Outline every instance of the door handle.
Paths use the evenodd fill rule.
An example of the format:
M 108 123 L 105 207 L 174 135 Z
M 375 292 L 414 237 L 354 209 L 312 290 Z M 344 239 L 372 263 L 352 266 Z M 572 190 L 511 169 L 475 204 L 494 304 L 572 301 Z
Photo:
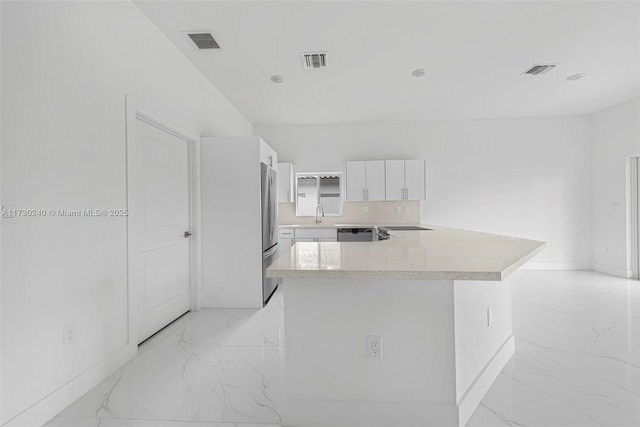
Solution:
M 263 258 L 267 258 L 274 254 L 278 249 L 277 244 L 276 244 L 269 249 L 263 253 Z
M 184 235 L 184 238 L 188 238 L 193 235 L 192 234 L 190 231 L 189 231 L 185 231 L 183 235 Z

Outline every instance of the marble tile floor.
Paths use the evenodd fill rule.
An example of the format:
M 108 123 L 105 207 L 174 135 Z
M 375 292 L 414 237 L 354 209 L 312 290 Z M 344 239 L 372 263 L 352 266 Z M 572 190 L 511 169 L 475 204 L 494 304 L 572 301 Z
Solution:
M 501 373 L 468 423 L 468 427 L 493 426 L 576 426 L 640 426 L 640 282 L 584 271 L 561 272 L 519 271 L 512 276 L 514 329 L 516 336 L 516 353 Z M 281 294 L 277 293 L 263 310 L 203 310 L 185 315 L 141 346 L 139 356 L 47 423 L 47 427 L 263 427 L 280 425 L 277 403 L 282 393 L 282 348 L 283 302 Z

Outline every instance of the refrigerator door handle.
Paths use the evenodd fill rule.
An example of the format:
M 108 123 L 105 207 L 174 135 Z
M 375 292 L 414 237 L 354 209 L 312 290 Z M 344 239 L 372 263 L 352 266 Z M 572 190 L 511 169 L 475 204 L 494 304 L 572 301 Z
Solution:
M 277 250 L 278 249 L 277 244 L 275 245 L 263 253 L 263 258 L 267 258 L 273 255 Z

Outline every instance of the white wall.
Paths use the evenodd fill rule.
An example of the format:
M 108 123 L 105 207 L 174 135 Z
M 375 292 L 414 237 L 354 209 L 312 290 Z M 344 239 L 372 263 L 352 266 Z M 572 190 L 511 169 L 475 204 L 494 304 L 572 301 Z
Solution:
M 262 141 L 254 137 L 246 138 L 202 138 L 200 146 L 201 176 L 201 256 L 202 306 L 208 308 L 259 308 L 263 307 L 262 282 L 262 264 L 261 173 L 260 166 Z M 234 176 L 233 181 L 228 178 Z
M 213 85 L 180 53 L 134 4 L 127 2 L 2 2 L 2 201 L 20 208 L 123 208 L 126 204 L 124 94 L 130 94 L 142 111 L 189 135 L 251 135 L 252 126 Z M 33 426 L 62 409 L 98 381 L 107 376 L 121 358 L 127 339 L 126 224 L 123 218 L 62 218 L 38 217 L 2 223 L 2 421 Z M 77 344 L 62 347 L 62 327 L 75 321 L 77 328 Z
M 1 350 L 2 334 L 2 317 L 0 313 L 0 425 L 2 422 L 3 417 L 2 404 L 2 354 Z M 0 135 L 0 202 L 2 199 L 2 166 L 1 168 L 2 160 L 2 135 Z M 2 274 L 1 251 L 1 243 L 0 245 L 0 310 L 2 305 L 1 294 L 2 296 Z M 3 93 L 2 88 L 2 56 L 0 53 L 0 99 Z M 3 119 L 2 108 L 2 102 L 0 102 L 0 133 L 3 128 L 2 123 Z M 0 50 L 1 52 L 2 40 L 2 32 L 0 28 Z M 0 26 L 2 21 L 2 8 L 0 5 Z M 0 227 L 0 243 L 2 240 L 2 227 Z
M 592 115 L 593 135 L 593 165 L 592 182 L 593 196 L 592 200 L 593 218 L 592 253 L 594 270 L 626 277 L 630 274 L 627 252 L 627 179 L 626 172 L 628 156 L 640 154 L 640 98 L 635 98 Z
M 265 139 L 279 154 L 281 161 L 293 161 L 297 172 L 344 170 L 346 160 L 405 159 L 427 159 L 427 201 L 423 205 L 423 221 L 427 223 L 516 236 L 547 241 L 548 247 L 530 263 L 529 267 L 550 268 L 590 268 L 590 118 L 580 117 L 484 120 L 413 123 L 373 123 L 315 126 L 277 126 L 255 125 L 254 132 Z

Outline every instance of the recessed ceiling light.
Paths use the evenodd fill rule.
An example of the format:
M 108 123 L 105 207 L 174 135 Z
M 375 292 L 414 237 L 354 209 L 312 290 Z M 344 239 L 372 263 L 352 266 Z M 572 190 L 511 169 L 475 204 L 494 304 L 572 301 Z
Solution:
M 574 74 L 567 77 L 566 80 L 573 81 L 575 81 L 581 79 L 586 76 L 586 73 L 576 73 L 578 74 Z
M 270 77 L 271 81 L 277 84 L 279 84 L 283 83 L 284 79 L 283 76 L 279 75 L 274 75 Z
M 426 71 L 424 68 L 420 68 L 415 70 L 411 73 L 412 76 L 417 77 L 422 77 L 426 75 Z

